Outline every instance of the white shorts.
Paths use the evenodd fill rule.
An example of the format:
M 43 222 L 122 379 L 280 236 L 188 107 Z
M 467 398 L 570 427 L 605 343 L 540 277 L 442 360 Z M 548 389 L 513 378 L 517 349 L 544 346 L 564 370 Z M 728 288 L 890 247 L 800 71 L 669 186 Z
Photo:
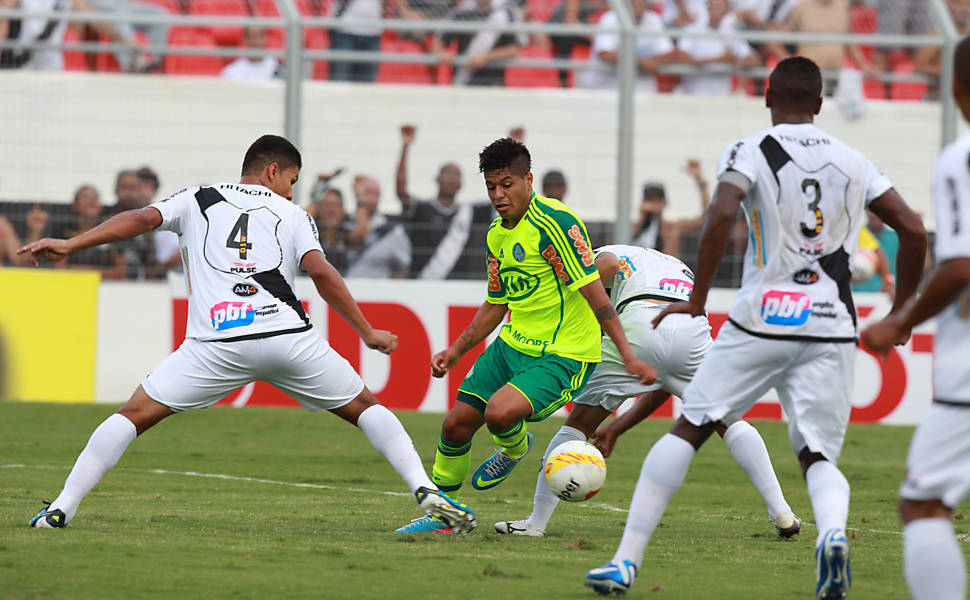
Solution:
M 602 344 L 602 358 L 574 403 L 601 407 L 612 414 L 627 399 L 659 388 L 680 397 L 711 346 L 710 326 L 706 318 L 679 314 L 668 316 L 655 330 L 651 322 L 665 306 L 642 301 L 631 303 L 619 316 L 628 340 L 638 358 L 651 364 L 658 374 L 655 384 L 645 385 L 625 370 L 621 356 L 612 339 L 605 337 Z
M 927 500 L 938 499 L 951 509 L 970 494 L 970 406 L 956 406 L 934 403 L 929 409 L 924 420 L 915 432 L 908 453 L 906 478 L 900 489 L 901 497 L 912 500 Z
M 789 435 L 793 451 L 798 454 L 805 446 L 834 463 L 838 461 L 850 415 L 856 348 L 853 343 L 839 343 L 792 341 L 757 337 L 743 332 L 727 321 L 722 328 L 709 354 L 699 368 L 683 399 L 683 416 L 697 427 L 717 420 L 727 425 L 739 419 L 772 388 L 776 390 L 788 420 Z
M 307 331 L 264 338 L 229 342 L 204 342 L 189 338 L 141 382 L 148 396 L 176 411 L 204 408 L 217 402 L 235 389 L 254 381 L 264 381 L 283 391 L 310 411 L 332 410 L 343 406 L 359 395 L 364 387 L 363 381 L 346 360 L 330 347 L 314 327 Z

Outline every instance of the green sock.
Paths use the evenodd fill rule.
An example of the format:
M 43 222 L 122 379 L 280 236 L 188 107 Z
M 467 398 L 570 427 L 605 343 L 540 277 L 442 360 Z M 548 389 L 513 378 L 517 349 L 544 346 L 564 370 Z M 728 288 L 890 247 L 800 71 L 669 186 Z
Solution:
M 443 439 L 439 439 L 435 460 L 432 471 L 432 480 L 439 489 L 453 499 L 457 499 L 464 480 L 470 468 L 470 456 L 471 440 L 463 444 L 456 445 L 448 442 Z
M 525 421 L 521 421 L 507 430 L 502 432 L 495 432 L 489 429 L 496 444 L 502 447 L 505 454 L 512 458 L 519 458 L 525 454 L 528 450 L 528 443 L 526 425 Z

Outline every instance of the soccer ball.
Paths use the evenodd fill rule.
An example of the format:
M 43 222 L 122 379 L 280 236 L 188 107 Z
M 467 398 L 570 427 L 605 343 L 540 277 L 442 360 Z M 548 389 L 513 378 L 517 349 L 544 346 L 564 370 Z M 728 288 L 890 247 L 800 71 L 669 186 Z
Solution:
M 852 259 L 852 282 L 865 282 L 872 278 L 876 272 L 878 258 L 876 253 L 866 248 L 859 248 L 856 249 Z
M 587 442 L 574 440 L 563 443 L 555 448 L 544 466 L 544 475 L 551 492 L 561 500 L 573 502 L 585 501 L 597 493 L 605 482 L 606 468 L 604 458 L 597 448 Z

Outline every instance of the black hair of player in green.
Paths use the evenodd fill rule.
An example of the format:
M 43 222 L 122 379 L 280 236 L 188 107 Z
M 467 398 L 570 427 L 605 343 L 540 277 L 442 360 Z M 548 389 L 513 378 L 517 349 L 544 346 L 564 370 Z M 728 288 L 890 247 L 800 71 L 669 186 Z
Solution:
M 300 152 L 292 143 L 285 138 L 277 135 L 268 134 L 260 137 L 250 146 L 245 155 L 242 165 L 242 176 L 257 174 L 263 170 L 268 163 L 278 163 L 280 171 L 284 171 L 292 167 L 302 168 L 302 160 Z
M 970 35 L 962 39 L 957 45 L 954 51 L 954 97 L 965 118 L 970 122 Z
M 508 168 L 514 175 L 524 176 L 531 171 L 531 156 L 525 145 L 509 137 L 505 137 L 497 140 L 485 147 L 479 155 L 479 172 L 486 173 Z
M 813 113 L 822 93 L 822 79 L 820 70 L 816 63 L 806 57 L 796 56 L 782 60 L 771 73 L 769 79 L 769 89 L 776 103 L 798 110 Z

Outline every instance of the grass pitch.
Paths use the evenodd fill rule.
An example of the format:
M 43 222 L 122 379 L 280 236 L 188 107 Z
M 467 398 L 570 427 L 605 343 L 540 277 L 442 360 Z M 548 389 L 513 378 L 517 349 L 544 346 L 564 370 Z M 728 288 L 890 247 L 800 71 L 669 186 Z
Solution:
M 393 530 L 420 513 L 401 481 L 359 431 L 329 414 L 317 415 L 294 409 L 216 408 L 171 417 L 138 439 L 83 503 L 75 520 L 65 530 L 31 530 L 24 526 L 45 500 L 53 500 L 89 435 L 114 407 L 0 403 L 0 598 L 439 598 L 484 599 L 595 598 L 582 584 L 586 571 L 609 561 L 618 543 L 641 462 L 650 445 L 671 426 L 669 421 L 648 421 L 622 438 L 608 464 L 607 486 L 593 499 L 583 504 L 561 504 L 543 538 L 502 537 L 491 532 L 494 521 L 524 518 L 530 512 L 536 469 L 542 450 L 562 421 L 555 418 L 529 427 L 538 436 L 535 451 L 504 484 L 483 493 L 467 487 L 463 497 L 476 511 L 480 527 L 468 536 L 393 534 Z M 813 546 L 816 533 L 805 488 L 782 423 L 754 423 L 764 436 L 789 503 L 806 522 L 799 540 L 778 540 L 761 500 L 718 438 L 713 437 L 695 459 L 682 489 L 673 500 L 646 553 L 644 565 L 631 598 L 812 598 L 814 593 Z M 901 533 L 895 509 L 911 428 L 850 426 L 840 465 L 853 487 L 849 522 L 854 584 L 852 598 L 903 598 L 908 596 L 901 574 Z M 429 471 L 442 415 L 400 413 Z M 489 437 L 479 432 L 472 451 L 472 468 L 492 452 Z M 965 536 L 970 528 L 958 513 L 955 529 Z

